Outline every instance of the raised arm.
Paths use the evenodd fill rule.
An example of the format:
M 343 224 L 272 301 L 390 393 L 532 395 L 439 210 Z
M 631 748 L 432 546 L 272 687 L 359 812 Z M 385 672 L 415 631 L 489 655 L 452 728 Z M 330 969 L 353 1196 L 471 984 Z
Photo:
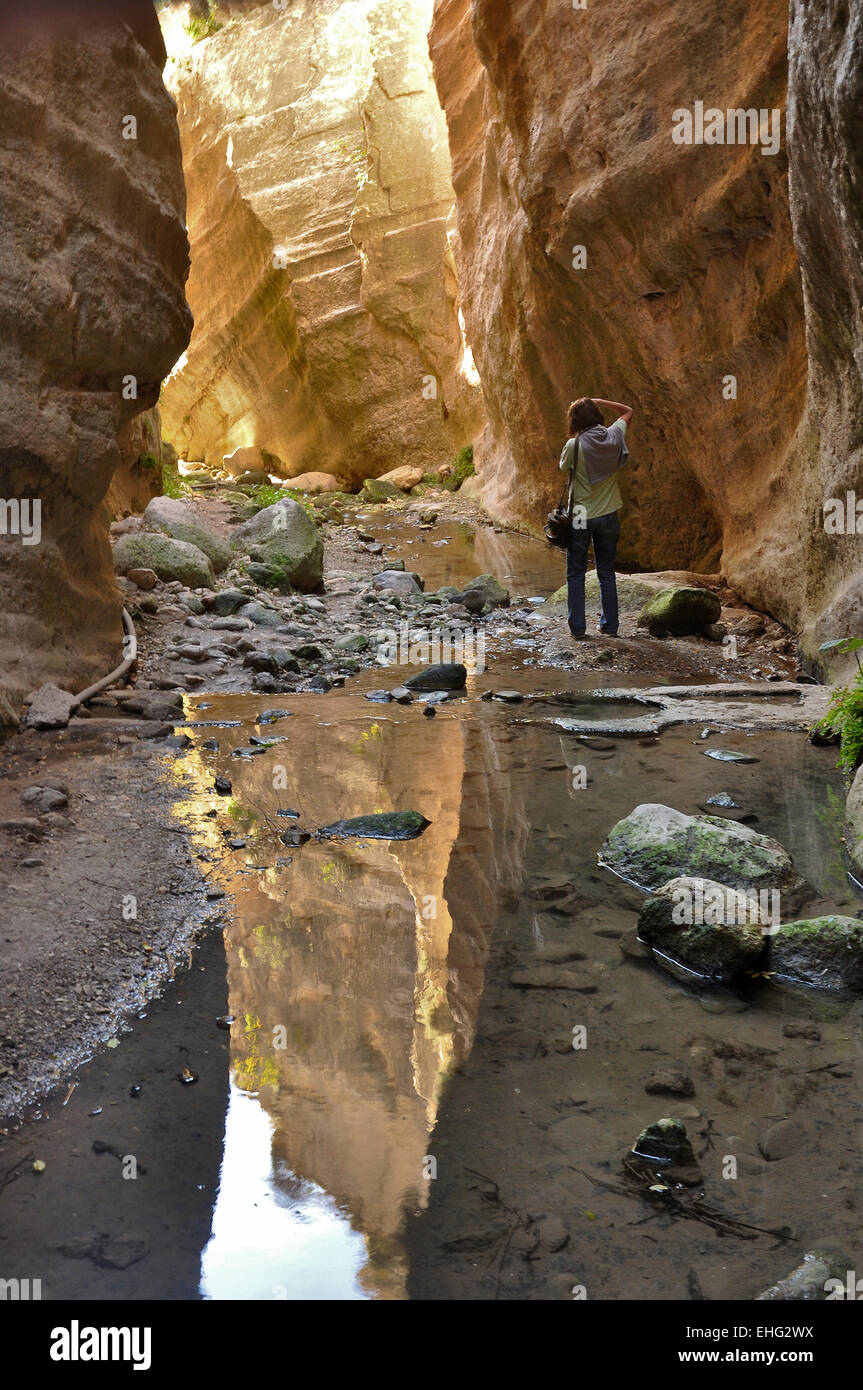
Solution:
M 605 408 L 615 413 L 615 418 L 622 418 L 627 425 L 630 423 L 634 412 L 633 408 L 621 403 L 593 397 L 594 402 L 600 409 Z

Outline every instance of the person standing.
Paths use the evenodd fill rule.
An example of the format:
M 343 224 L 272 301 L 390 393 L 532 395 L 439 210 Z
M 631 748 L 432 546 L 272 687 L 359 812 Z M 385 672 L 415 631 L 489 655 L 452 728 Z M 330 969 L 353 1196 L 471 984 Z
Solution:
M 592 542 L 601 598 L 600 634 L 610 637 L 618 635 L 619 618 L 615 566 L 617 545 L 620 533 L 619 513 L 622 503 L 616 475 L 630 453 L 626 443 L 627 429 L 634 413 L 632 407 L 599 398 L 581 397 L 569 407 L 569 437 L 562 452 L 559 465 L 562 472 L 574 471 L 573 503 L 574 515 L 567 557 L 568 624 L 573 638 L 580 640 L 586 638 L 585 585 L 588 553 Z M 602 410 L 613 413 L 613 424 L 605 427 Z

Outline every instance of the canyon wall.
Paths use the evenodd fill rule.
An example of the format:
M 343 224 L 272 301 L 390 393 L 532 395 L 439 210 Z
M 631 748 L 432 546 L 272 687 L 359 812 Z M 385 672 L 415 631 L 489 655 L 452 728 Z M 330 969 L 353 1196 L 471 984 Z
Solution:
M 187 353 L 166 385 L 161 403 L 166 434 L 182 456 L 215 464 L 238 446 L 258 445 L 282 461 L 285 476 L 321 470 L 355 483 L 409 462 L 435 470 L 473 437 L 481 425 L 481 395 L 466 372 L 447 222 L 453 207 L 446 128 L 435 90 L 426 43 L 432 0 L 295 0 L 279 9 L 270 4 L 214 7 L 225 27 L 192 44 L 188 4 L 165 4 L 159 11 L 172 59 L 166 78 L 177 98 L 188 196 L 192 267 L 187 291 L 197 324 Z
M 474 347 L 490 421 L 476 457 L 485 498 L 496 516 L 538 523 L 555 495 L 567 404 L 577 394 L 601 395 L 636 405 L 626 476 L 622 559 L 647 568 L 723 568 L 742 595 L 799 627 L 826 603 L 820 511 L 824 486 L 840 489 L 860 448 L 860 22 L 840 0 L 825 8 L 796 0 L 792 7 L 792 158 L 797 160 L 794 226 L 806 291 L 806 314 L 789 207 L 785 121 L 788 13 L 786 0 L 709 0 L 698 7 L 630 0 L 579 8 L 547 0 L 436 0 L 430 42 L 436 80 L 448 122 L 458 214 L 455 252 L 468 338 Z M 772 115 L 754 143 L 674 143 L 678 110 L 694 113 L 697 101 L 709 107 L 782 111 L 781 140 L 774 154 Z M 807 412 L 806 325 L 812 362 Z
M 789 36 L 789 122 L 791 211 L 804 291 L 809 369 L 807 409 L 799 446 L 810 482 L 805 517 L 807 543 L 802 552 L 806 584 L 805 638 L 810 649 L 828 638 L 861 633 L 863 598 L 860 539 L 856 532 L 825 534 L 821 511 L 826 498 L 845 500 L 849 489 L 862 499 L 861 470 L 863 463 L 863 4 L 856 0 L 791 0 Z M 855 525 L 863 534 L 863 508 Z
M 182 289 L 188 265 L 181 162 L 174 104 L 161 83 L 164 49 L 152 5 L 135 0 L 114 4 L 27 5 L 0 18 L 0 218 L 5 229 L 0 254 L 0 487 L 4 523 L 0 539 L 0 582 L 4 599 L 0 625 L 0 686 L 8 719 L 31 688 L 48 679 L 75 690 L 111 669 L 122 656 L 121 603 L 111 564 L 106 496 L 120 453 L 117 438 L 139 412 L 156 404 L 160 382 L 187 341 L 191 325 Z M 29 514 L 28 532 L 15 528 Z

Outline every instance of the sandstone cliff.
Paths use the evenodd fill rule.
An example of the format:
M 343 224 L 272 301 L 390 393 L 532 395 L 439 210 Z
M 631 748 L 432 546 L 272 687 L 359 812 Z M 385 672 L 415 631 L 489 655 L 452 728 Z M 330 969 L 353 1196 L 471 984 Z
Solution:
M 121 656 L 120 599 L 113 580 L 105 498 L 119 456 L 118 434 L 138 412 L 156 403 L 159 384 L 188 339 L 190 320 L 182 289 L 188 262 L 181 163 L 174 105 L 160 79 L 165 54 L 152 5 L 131 1 L 114 5 L 27 5 L 0 20 L 0 218 L 5 229 L 0 257 L 0 496 L 8 519 L 10 502 L 40 504 L 40 536 L 32 544 L 5 524 L 0 537 L 0 684 L 12 709 L 39 682 L 51 680 L 75 690 L 110 669 Z
M 849 490 L 862 500 L 861 469 L 863 462 L 863 4 L 835 0 L 792 0 L 789 35 L 789 134 L 791 165 L 791 212 L 804 289 L 809 368 L 807 410 L 797 449 L 809 484 L 800 501 L 802 541 L 797 562 L 805 578 L 805 636 L 810 649 L 824 639 L 863 632 L 863 572 L 861 568 L 861 537 L 856 534 L 825 534 L 822 511 L 827 498 L 846 500 Z M 858 528 L 863 532 L 863 506 Z
M 821 562 L 819 456 L 826 486 L 843 486 L 859 437 L 860 347 L 859 16 L 854 22 L 857 65 L 850 61 L 847 9 L 836 0 L 827 23 L 822 8 L 796 0 L 792 8 L 792 105 L 797 119 L 791 157 L 799 162 L 794 224 L 806 285 L 813 409 L 805 419 L 806 359 L 803 298 L 789 212 L 784 118 L 778 152 L 764 154 L 759 144 L 676 144 L 672 137 L 675 110 L 706 107 L 783 110 L 788 72 L 787 7 L 781 0 L 688 6 L 629 0 L 582 9 L 538 0 L 436 0 L 430 41 L 436 79 L 448 121 L 458 208 L 457 264 L 468 337 L 474 346 L 491 423 L 477 456 L 485 497 L 495 514 L 538 522 L 554 493 L 566 404 L 578 393 L 632 400 L 638 408 L 625 493 L 624 558 L 648 568 L 715 568 L 720 554 L 730 581 L 746 598 L 797 624 L 827 600 L 814 575 Z
M 464 354 L 447 226 L 453 203 L 446 130 L 432 78 L 426 39 L 432 0 L 294 0 L 285 9 L 266 5 L 218 7 L 225 27 L 190 47 L 187 4 L 165 6 L 159 11 L 173 57 L 167 79 L 177 97 L 188 195 L 192 266 L 188 292 L 197 325 L 186 357 L 165 387 L 162 404 L 166 435 L 184 456 L 216 463 L 238 446 L 259 445 L 283 461 L 288 477 L 312 470 L 343 475 L 355 483 L 407 462 L 435 469 L 472 438 L 480 422 L 480 395 L 461 370 Z

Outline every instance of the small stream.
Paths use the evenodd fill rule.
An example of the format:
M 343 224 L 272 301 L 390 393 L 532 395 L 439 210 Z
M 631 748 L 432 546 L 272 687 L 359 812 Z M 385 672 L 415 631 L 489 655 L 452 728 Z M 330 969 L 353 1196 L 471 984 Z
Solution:
M 47 1155 L 53 1182 L 13 1185 L 4 1194 L 3 1266 L 42 1276 L 46 1298 L 379 1299 L 497 1296 L 475 1257 L 454 1266 L 448 1251 L 474 1213 L 464 1170 L 489 1170 L 536 1208 L 566 1220 L 569 1249 L 529 1271 L 537 1290 L 583 1261 L 599 1298 L 681 1298 L 677 1268 L 702 1231 L 665 1230 L 661 1254 L 618 1218 L 603 1228 L 601 1198 L 575 1190 L 572 1167 L 609 1172 L 643 1125 L 665 1113 L 682 1114 L 717 1155 L 744 1150 L 754 1161 L 733 1195 L 737 1213 L 795 1230 L 793 1251 L 763 1242 L 711 1243 L 702 1263 L 717 1271 L 712 1297 L 748 1297 L 793 1266 L 796 1252 L 832 1232 L 850 1236 L 858 1194 L 855 1100 L 861 1035 L 859 1005 L 754 979 L 738 992 L 686 988 L 634 949 L 638 893 L 597 865 L 597 850 L 611 826 L 641 802 L 662 802 L 694 814 L 714 792 L 726 791 L 793 855 L 798 870 L 849 914 L 859 909 L 841 860 L 842 787 L 832 750 L 811 748 L 801 734 L 725 732 L 712 743 L 752 753 L 758 762 L 727 766 L 705 757 L 700 725 L 678 726 L 657 737 L 585 739 L 536 717 L 549 706 L 481 699 L 486 688 L 568 693 L 566 711 L 597 678 L 526 667 L 501 653 L 431 720 L 420 705 L 371 704 L 364 694 L 382 685 L 381 671 L 367 671 L 342 690 L 284 696 L 197 695 L 187 701 L 189 748 L 165 768 L 198 788 L 176 806 L 213 893 L 227 894 L 224 946 L 215 933 L 198 950 L 192 970 L 121 1037 L 119 1047 L 88 1064 L 68 1105 L 55 1096 L 18 1141 Z M 302 835 L 344 817 L 390 810 L 419 810 L 430 826 L 412 842 L 304 840 Z M 513 989 L 509 974 L 563 942 L 594 978 L 586 995 Z M 87 1232 L 138 1231 L 144 1254 L 125 1265 L 67 1253 Z M 452 536 L 471 572 L 488 569 L 535 592 L 519 551 L 508 568 L 480 548 L 502 538 Z M 758 1134 L 790 1112 L 806 1136 L 796 1153 L 779 1162 L 758 1164 Z M 693 1072 L 697 1095 L 684 1103 L 644 1093 L 644 1071 L 661 1064 Z M 587 1017 L 598 1041 L 577 1061 L 555 1054 L 549 1037 Z M 146 1157 L 146 1175 L 124 1185 L 95 1140 Z M 428 544 L 418 567 L 434 586 L 453 570 L 430 573 Z M 732 1036 L 736 1049 L 730 1070 L 717 1046 Z M 212 794 L 217 773 L 232 783 L 230 798 Z M 503 1271 L 520 1297 L 528 1272 Z M 200 1078 L 195 1086 L 176 1084 L 184 1064 Z M 392 669 L 382 683 L 394 687 L 407 672 Z M 704 1162 L 713 1199 L 722 1184 Z M 267 708 L 285 715 L 261 724 Z

